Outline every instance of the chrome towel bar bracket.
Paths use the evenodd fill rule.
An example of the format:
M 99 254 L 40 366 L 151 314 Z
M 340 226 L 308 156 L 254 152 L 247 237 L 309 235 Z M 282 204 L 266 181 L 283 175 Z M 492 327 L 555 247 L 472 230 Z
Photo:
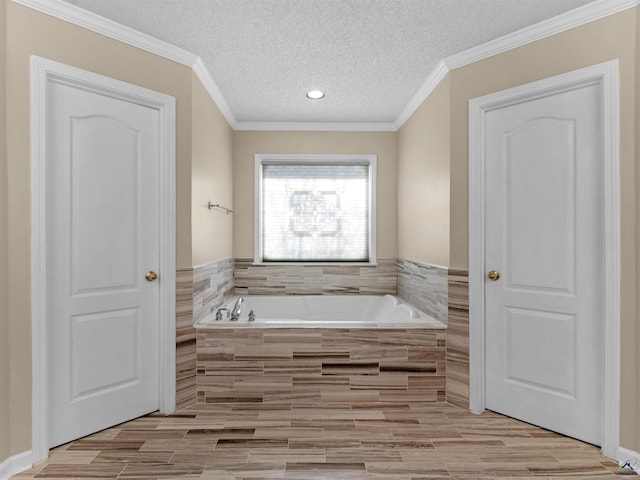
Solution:
M 235 213 L 235 210 L 225 207 L 219 204 L 213 204 L 210 200 L 207 205 L 209 210 L 210 210 L 213 208 L 217 208 L 221 209 L 225 211 L 227 215 L 234 213 Z

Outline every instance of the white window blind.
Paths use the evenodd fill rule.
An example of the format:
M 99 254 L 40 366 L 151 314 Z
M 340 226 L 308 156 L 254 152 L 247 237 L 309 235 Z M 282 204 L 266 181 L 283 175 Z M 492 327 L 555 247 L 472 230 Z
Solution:
M 324 162 L 320 161 L 306 162 L 273 162 L 263 161 L 261 165 L 261 197 L 260 201 L 262 261 L 340 262 L 368 262 L 370 258 L 370 211 L 371 205 L 370 162 Z

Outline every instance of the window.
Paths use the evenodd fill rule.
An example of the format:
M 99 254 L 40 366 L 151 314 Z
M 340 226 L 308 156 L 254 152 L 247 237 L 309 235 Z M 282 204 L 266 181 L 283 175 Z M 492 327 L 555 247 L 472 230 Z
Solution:
M 354 262 L 375 263 L 375 189 L 376 155 L 255 155 L 256 196 L 255 215 L 255 262 Z

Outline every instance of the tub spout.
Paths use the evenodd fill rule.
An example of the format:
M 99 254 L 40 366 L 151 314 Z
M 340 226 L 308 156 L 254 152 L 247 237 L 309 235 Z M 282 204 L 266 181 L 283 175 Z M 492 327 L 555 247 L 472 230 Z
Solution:
M 241 313 L 241 306 L 244 301 L 244 297 L 239 297 L 235 304 L 231 313 L 231 319 L 232 321 L 236 321 L 238 320 Z

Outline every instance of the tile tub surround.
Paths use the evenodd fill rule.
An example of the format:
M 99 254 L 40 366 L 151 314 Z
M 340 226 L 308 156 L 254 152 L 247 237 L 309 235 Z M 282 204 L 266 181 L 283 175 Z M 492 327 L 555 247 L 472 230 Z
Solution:
M 355 294 L 378 295 L 390 294 L 395 295 L 397 291 L 397 259 L 379 259 L 376 266 L 361 265 L 253 265 L 253 259 L 243 258 L 235 258 L 235 295 L 318 295 Z
M 446 392 L 446 398 L 448 402 L 464 408 L 469 408 L 469 290 L 468 271 L 450 269 L 448 276 L 448 305 L 449 319 L 446 340 L 447 346 L 446 361 L 447 365 Z
M 183 408 L 196 402 L 196 329 L 193 322 L 203 318 L 225 298 L 232 295 L 233 289 L 233 258 L 191 268 L 178 269 L 176 273 L 176 400 L 177 408 Z
M 195 403 L 196 397 L 196 330 L 193 324 L 193 268 L 185 268 L 176 270 L 176 405 L 178 409 Z
M 234 261 L 231 257 L 223 260 L 199 266 L 193 267 L 193 319 L 194 323 L 198 323 L 205 318 L 228 298 L 233 295 L 234 285 Z
M 399 297 L 446 325 L 448 320 L 448 269 L 444 267 L 401 259 L 397 259 L 398 275 L 397 285 Z
M 379 329 L 361 328 L 347 329 L 283 328 L 279 329 L 210 327 L 198 326 L 197 341 L 197 402 L 216 404 L 238 403 L 272 405 L 294 402 L 301 404 L 318 405 L 340 402 L 356 407 L 360 405 L 383 405 L 412 402 L 443 402 L 445 398 L 446 331 L 441 329 Z

